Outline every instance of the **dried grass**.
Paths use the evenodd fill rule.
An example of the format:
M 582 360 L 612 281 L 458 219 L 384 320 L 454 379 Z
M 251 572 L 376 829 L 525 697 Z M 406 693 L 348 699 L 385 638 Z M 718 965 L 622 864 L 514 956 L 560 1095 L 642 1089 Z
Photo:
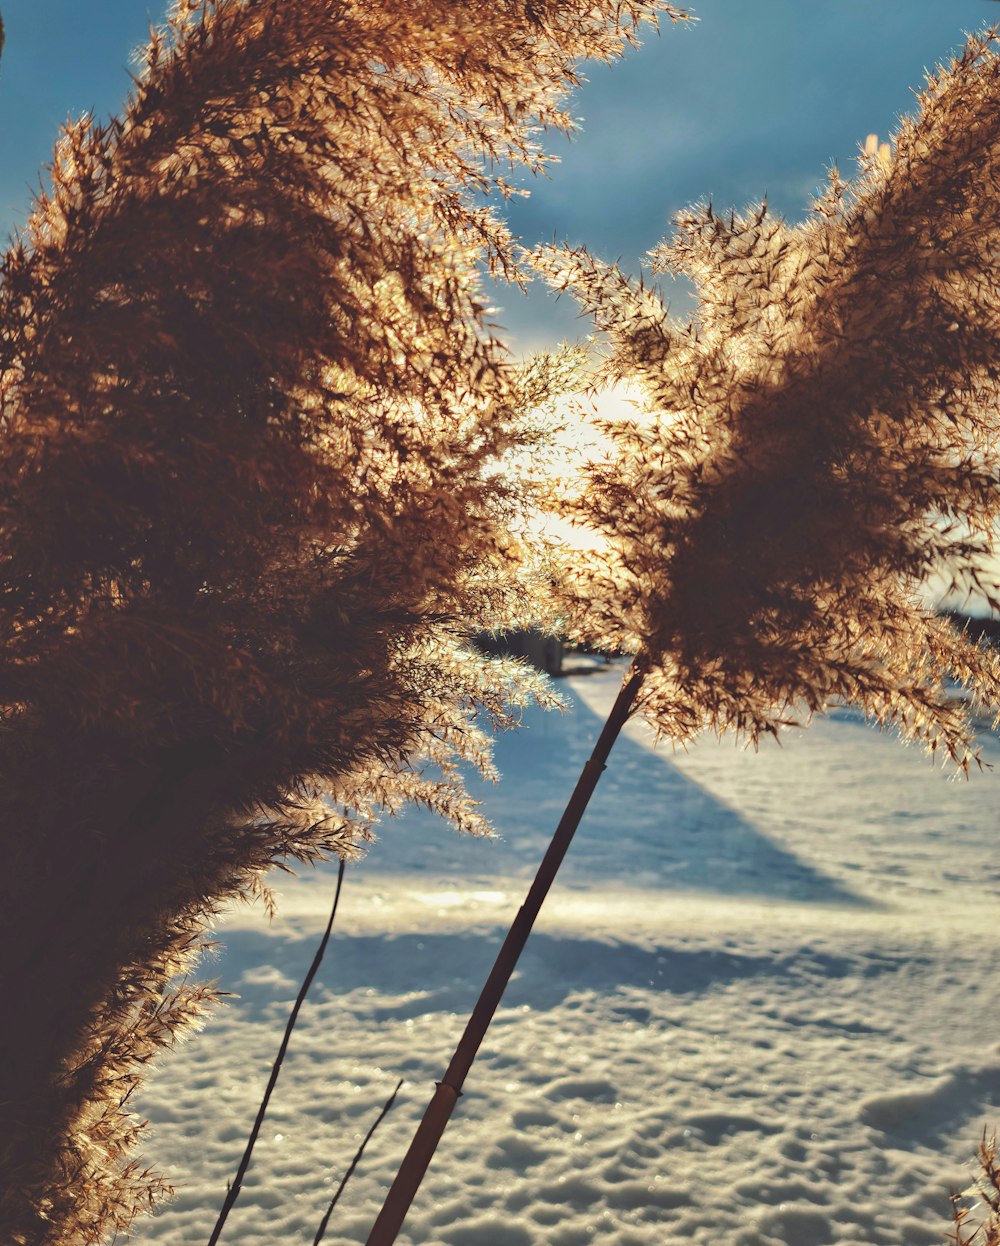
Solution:
M 638 417 L 604 426 L 612 449 L 553 500 L 557 509 L 604 537 L 604 546 L 577 556 L 563 581 L 572 634 L 581 639 L 645 656 L 649 671 L 642 698 L 646 715 L 666 737 L 681 743 L 702 729 L 735 730 L 752 742 L 839 699 L 858 705 L 872 719 L 949 756 L 964 770 L 975 756 L 968 713 L 996 715 L 1000 702 L 1000 660 L 935 613 L 925 594 L 929 576 L 997 610 L 997 522 L 1000 517 L 1000 194 L 1000 67 L 995 32 L 987 32 L 924 85 L 917 115 L 903 121 L 891 144 L 863 154 L 861 176 L 850 185 L 832 171 L 828 190 L 803 224 L 789 225 L 766 208 L 720 216 L 709 202 L 678 215 L 674 234 L 651 253 L 655 269 L 691 277 L 700 301 L 691 324 L 673 322 L 655 290 L 578 250 L 547 247 L 533 263 L 558 288 L 571 290 L 610 343 L 596 385 L 627 379 L 641 396 Z
M 979 1150 L 979 1172 L 973 1187 L 963 1195 L 952 1195 L 954 1230 L 948 1239 L 956 1246 L 998 1246 L 1000 1242 L 1000 1160 L 998 1156 L 996 1135 L 989 1136 L 984 1131 Z M 971 1198 L 970 1202 L 962 1203 L 965 1198 Z
M 488 828 L 461 784 L 458 760 L 489 766 L 477 709 L 501 724 L 524 698 L 549 695 L 520 668 L 475 657 L 465 637 L 545 610 L 517 531 L 523 492 L 500 467 L 533 439 L 501 348 L 490 335 L 474 265 L 485 255 L 496 270 L 515 276 L 508 233 L 476 195 L 508 190 L 497 168 L 543 165 L 536 128 L 571 128 L 562 102 L 582 57 L 612 58 L 645 19 L 676 12 L 655 0 L 553 0 L 480 6 L 455 0 L 179 0 L 167 30 L 154 34 L 125 112 L 107 125 L 83 119 L 59 137 L 51 182 L 0 269 L 0 818 L 5 866 L 0 907 L 0 976 L 7 1040 L 0 1068 L 0 1240 L 21 1246 L 94 1243 L 129 1224 L 163 1187 L 133 1159 L 138 1128 L 126 1105 L 146 1065 L 210 1004 L 209 988 L 168 985 L 191 966 L 207 922 L 225 898 L 258 893 L 271 864 L 355 853 L 378 813 L 417 799 L 473 834 Z

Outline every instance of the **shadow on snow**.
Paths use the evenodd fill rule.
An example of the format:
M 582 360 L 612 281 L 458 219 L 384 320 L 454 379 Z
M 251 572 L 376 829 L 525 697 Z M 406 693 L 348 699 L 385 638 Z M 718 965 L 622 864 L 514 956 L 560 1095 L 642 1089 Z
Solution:
M 871 902 L 773 842 L 741 814 L 684 774 L 668 757 L 622 736 L 615 744 L 609 762 L 562 867 L 557 886 L 592 887 L 608 882 L 673 891 L 698 891 L 832 905 L 872 906 Z M 383 873 L 417 872 L 429 884 L 435 879 L 487 887 L 497 877 L 532 877 L 603 722 L 564 686 L 570 706 L 567 715 L 529 710 L 520 729 L 498 736 L 495 756 L 503 779 L 497 787 L 474 778 L 469 783 L 501 838 L 499 842 L 459 836 L 434 816 L 417 808 L 384 823 L 366 860 L 357 868 L 368 878 Z

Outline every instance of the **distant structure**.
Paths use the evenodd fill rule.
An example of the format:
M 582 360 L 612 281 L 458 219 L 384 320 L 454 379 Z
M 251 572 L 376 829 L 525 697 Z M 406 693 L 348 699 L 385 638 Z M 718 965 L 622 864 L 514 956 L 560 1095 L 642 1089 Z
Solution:
M 994 616 L 977 616 L 954 610 L 943 611 L 945 616 L 958 628 L 966 631 L 970 638 L 978 642 L 985 641 L 994 646 L 1000 646 L 1000 620 Z
M 474 645 L 483 652 L 496 656 L 511 656 L 523 658 L 533 666 L 555 677 L 562 673 L 564 646 L 563 640 L 557 636 L 548 635 L 535 628 L 526 628 L 499 633 L 480 632 L 474 638 Z

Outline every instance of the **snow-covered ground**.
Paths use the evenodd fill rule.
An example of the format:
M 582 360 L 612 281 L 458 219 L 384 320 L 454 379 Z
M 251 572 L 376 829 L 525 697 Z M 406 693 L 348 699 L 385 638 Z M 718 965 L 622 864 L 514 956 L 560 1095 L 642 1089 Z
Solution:
M 707 738 L 685 755 L 653 748 L 639 723 L 620 740 L 399 1240 L 423 1246 L 648 1246 L 687 1242 L 732 1246 L 941 1243 L 949 1228 L 947 1191 L 969 1184 L 972 1157 L 985 1122 L 1000 1122 L 1000 996 L 996 981 L 998 947 L 1000 741 L 986 738 L 983 758 L 998 770 L 952 782 L 922 754 L 870 729 L 852 712 L 840 711 L 755 753 Z M 221 1240 L 240 1246 L 308 1245 L 347 1164 L 399 1077 L 407 1079 L 395 1108 L 376 1134 L 323 1239 L 332 1246 L 363 1244 L 385 1192 L 620 682 L 621 669 L 594 669 L 562 681 L 573 708 L 566 715 L 531 714 L 522 730 L 497 742 L 504 783 L 484 793 L 502 841 L 468 841 L 416 814 L 389 825 L 364 862 L 348 868 L 334 939 L 302 1016 L 240 1200 Z M 219 933 L 224 946 L 205 972 L 237 995 L 204 1030 L 161 1064 L 136 1107 L 152 1119 L 144 1157 L 178 1185 L 178 1197 L 136 1228 L 133 1241 L 204 1244 L 241 1151 L 289 1009 L 333 899 L 334 868 L 314 876 L 281 884 L 281 916 L 270 926 L 256 909 L 237 910 Z

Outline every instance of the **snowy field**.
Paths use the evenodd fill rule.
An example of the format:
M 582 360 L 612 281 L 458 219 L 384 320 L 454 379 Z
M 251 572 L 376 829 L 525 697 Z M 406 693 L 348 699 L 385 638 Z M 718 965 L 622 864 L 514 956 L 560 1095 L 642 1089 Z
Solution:
M 619 742 L 399 1241 L 417 1246 L 654 1246 L 680 1242 L 733 1246 L 942 1243 L 949 1229 L 947 1190 L 966 1187 L 984 1123 L 1000 1123 L 1000 996 L 996 981 L 998 946 L 1000 741 L 987 737 L 983 755 L 997 770 L 951 782 L 918 751 L 876 733 L 851 712 L 841 711 L 754 754 L 707 738 L 685 755 L 653 748 L 638 723 Z M 502 841 L 464 841 L 424 816 L 391 823 L 363 863 L 348 868 L 333 941 L 304 1010 L 242 1194 L 221 1241 L 237 1246 L 307 1245 L 355 1149 L 400 1077 L 407 1081 L 339 1205 L 324 1241 L 332 1246 L 360 1246 L 538 861 L 619 684 L 621 670 L 594 669 L 562 680 L 572 712 L 530 716 L 523 730 L 497 743 L 504 782 L 485 794 Z M 137 1107 L 152 1118 L 144 1158 L 178 1185 L 178 1197 L 136 1228 L 133 1241 L 203 1246 L 241 1152 L 293 997 L 329 911 L 336 871 L 330 866 L 316 876 L 281 883 L 281 914 L 270 927 L 256 909 L 238 910 L 220 931 L 221 953 L 204 971 L 237 996 L 153 1075 Z

